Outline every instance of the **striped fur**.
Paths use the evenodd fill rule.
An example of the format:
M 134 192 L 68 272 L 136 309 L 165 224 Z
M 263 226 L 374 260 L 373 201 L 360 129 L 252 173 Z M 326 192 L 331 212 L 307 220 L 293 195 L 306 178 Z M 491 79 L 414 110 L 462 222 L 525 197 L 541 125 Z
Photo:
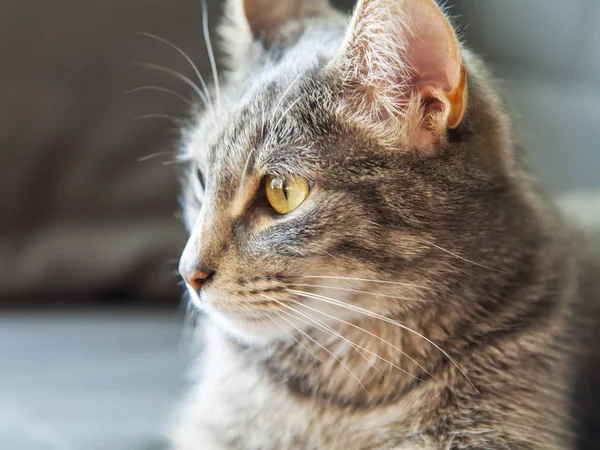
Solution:
M 182 201 L 189 239 L 183 258 L 216 271 L 199 295 L 189 290 L 193 304 L 207 313 L 201 328 L 205 349 L 199 363 L 196 382 L 175 421 L 171 445 L 174 450 L 377 449 L 434 450 L 461 449 L 575 449 L 568 387 L 578 343 L 573 314 L 583 295 L 580 265 L 569 232 L 525 171 L 508 116 L 491 79 L 479 60 L 465 48 L 459 53 L 468 78 L 467 108 L 455 129 L 429 124 L 420 92 L 409 92 L 406 105 L 385 104 L 410 85 L 402 41 L 393 33 L 398 26 L 410 30 L 401 11 L 417 0 L 362 0 L 351 23 L 329 8 L 318 9 L 319 13 L 290 18 L 261 34 L 245 18 L 243 6 L 252 7 L 253 1 L 231 0 L 224 32 L 231 56 L 219 107 L 195 112 L 183 134 L 182 159 L 187 160 Z M 267 174 L 304 176 L 312 182 L 309 196 L 295 211 L 280 217 L 265 203 L 263 179 Z M 376 83 L 386 117 L 375 115 L 355 88 Z M 419 151 L 410 137 L 415 132 L 435 133 L 435 151 Z M 347 66 L 357 45 L 373 49 L 364 68 Z M 386 86 L 390 75 L 407 83 Z M 380 53 L 397 45 L 395 57 Z M 197 170 L 202 172 L 204 187 L 197 180 Z

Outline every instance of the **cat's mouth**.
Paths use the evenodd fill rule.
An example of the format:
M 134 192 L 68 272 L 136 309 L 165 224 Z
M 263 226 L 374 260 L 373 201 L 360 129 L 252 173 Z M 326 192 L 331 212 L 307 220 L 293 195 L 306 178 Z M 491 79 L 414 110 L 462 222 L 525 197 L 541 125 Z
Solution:
M 218 293 L 211 289 L 201 292 L 200 308 L 205 311 L 211 319 L 228 332 L 245 340 L 255 342 L 266 341 L 286 335 L 290 326 L 289 299 L 290 295 L 283 289 L 254 290 L 246 295 L 228 295 Z
M 201 304 L 204 309 L 213 310 L 221 314 L 247 320 L 263 320 L 267 315 L 271 315 L 276 311 L 285 308 L 284 289 L 268 289 L 266 290 L 255 290 L 250 293 L 220 293 L 209 290 L 204 291 L 200 294 Z
M 209 304 L 209 308 L 214 310 L 219 313 L 228 316 L 241 320 L 256 321 L 262 321 L 271 316 L 283 308 L 283 302 L 279 301 L 263 300 L 252 301 L 252 304 L 243 304 L 239 306 L 233 306 L 217 304 Z

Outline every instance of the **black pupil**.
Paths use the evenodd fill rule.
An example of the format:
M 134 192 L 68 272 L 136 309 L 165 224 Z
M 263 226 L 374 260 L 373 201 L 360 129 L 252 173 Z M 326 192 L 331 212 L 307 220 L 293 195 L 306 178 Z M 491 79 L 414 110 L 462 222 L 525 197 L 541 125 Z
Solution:
M 197 178 L 200 184 L 203 189 L 205 188 L 205 183 L 203 175 L 201 170 L 198 167 L 197 172 Z
M 282 189 L 285 199 L 288 200 L 288 193 L 287 186 L 288 188 L 288 183 L 287 179 L 284 178 L 283 180 L 283 184 Z

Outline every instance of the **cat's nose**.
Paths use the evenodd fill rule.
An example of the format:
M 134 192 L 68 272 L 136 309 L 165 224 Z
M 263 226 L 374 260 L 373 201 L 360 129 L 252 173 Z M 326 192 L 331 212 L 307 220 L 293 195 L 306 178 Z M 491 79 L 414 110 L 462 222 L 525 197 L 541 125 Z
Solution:
M 201 292 L 200 291 L 204 283 L 214 276 L 214 271 L 208 268 L 203 266 L 188 268 L 181 266 L 180 265 L 179 270 L 181 275 L 185 282 L 197 292 Z

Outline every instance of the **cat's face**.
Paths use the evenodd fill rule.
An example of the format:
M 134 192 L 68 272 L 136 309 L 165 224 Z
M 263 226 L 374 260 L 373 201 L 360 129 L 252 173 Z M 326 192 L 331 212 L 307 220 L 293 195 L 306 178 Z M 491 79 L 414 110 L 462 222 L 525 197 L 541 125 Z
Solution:
M 478 120 L 463 119 L 467 104 L 463 65 L 458 44 L 443 14 L 430 2 L 361 1 L 349 29 L 321 0 L 310 0 L 302 7 L 271 23 L 253 23 L 252 4 L 265 2 L 244 1 L 248 54 L 237 54 L 230 80 L 213 107 L 198 115 L 184 134 L 184 155 L 189 161 L 184 183 L 184 214 L 190 237 L 180 262 L 193 302 L 229 331 L 242 339 L 263 342 L 286 336 L 297 329 L 328 326 L 369 314 L 392 317 L 412 311 L 427 311 L 426 303 L 455 283 L 461 260 L 487 261 L 483 243 L 498 238 L 503 229 L 488 226 L 503 209 L 492 204 L 505 180 L 494 148 L 485 158 L 470 149 L 482 138 L 472 131 Z M 496 130 L 490 128 L 484 138 L 490 147 L 499 146 Z M 195 285 L 193 269 L 201 269 L 209 277 Z M 434 32 L 417 27 L 423 15 Z M 411 32 L 397 29 L 411 19 Z M 415 56 L 407 46 L 408 36 L 414 40 Z M 397 36 L 389 38 L 385 27 L 393 27 Z M 432 57 L 422 56 L 430 44 Z M 266 33 L 255 29 L 272 25 Z
M 186 183 L 185 202 L 186 222 L 192 234 L 182 258 L 182 266 L 200 264 L 215 272 L 199 292 L 190 288 L 194 301 L 230 330 L 247 338 L 266 338 L 279 335 L 295 326 L 305 328 L 306 324 L 293 318 L 286 306 L 296 309 L 299 302 L 329 314 L 340 315 L 339 308 L 330 307 L 324 299 L 308 298 L 291 290 L 321 295 L 358 304 L 350 289 L 361 288 L 361 281 L 337 278 L 384 278 L 383 270 L 390 270 L 390 277 L 415 251 L 397 251 L 403 258 L 388 258 L 384 243 L 394 231 L 385 229 L 392 218 L 377 210 L 378 197 L 397 188 L 386 183 L 393 182 L 388 161 L 377 156 L 375 148 L 348 133 L 335 117 L 333 95 L 324 83 L 317 83 L 319 68 L 297 78 L 297 73 L 257 88 L 257 94 L 246 99 L 222 99 L 226 115 L 217 120 L 207 113 L 192 141 L 192 160 Z M 280 103 L 281 97 L 294 79 L 294 85 Z M 378 286 L 366 286 L 369 291 L 378 292 Z M 332 285 L 331 290 L 313 287 Z M 218 132 L 207 132 L 211 128 Z

